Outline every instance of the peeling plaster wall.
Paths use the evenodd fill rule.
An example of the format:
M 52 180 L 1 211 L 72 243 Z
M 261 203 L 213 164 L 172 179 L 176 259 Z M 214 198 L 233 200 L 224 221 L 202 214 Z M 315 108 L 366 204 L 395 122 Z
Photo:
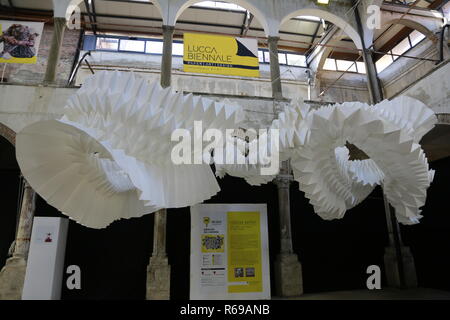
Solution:
M 181 57 L 173 57 L 172 85 L 175 90 L 186 92 L 252 97 L 258 97 L 271 98 L 272 92 L 270 78 L 270 66 L 266 64 L 260 64 L 260 78 L 251 78 L 189 73 L 183 72 L 183 61 Z M 116 53 L 95 51 L 88 59 L 94 70 L 121 70 L 137 72 L 152 81 L 159 81 L 161 56 L 129 53 Z M 349 101 L 368 101 L 368 94 L 364 75 L 348 74 L 342 78 L 328 91 L 326 96 L 319 100 L 340 102 Z M 282 81 L 283 96 L 288 99 L 302 98 L 308 100 L 307 68 L 291 67 L 281 65 L 280 70 Z M 78 85 L 82 84 L 87 76 L 91 75 L 91 71 L 84 65 L 78 72 L 76 83 Z M 330 83 L 342 73 L 330 74 L 324 71 L 323 75 Z M 317 97 L 320 89 L 311 87 L 312 99 Z M 320 81 L 315 83 L 320 85 Z
M 384 97 L 387 98 L 391 98 L 407 88 L 413 83 L 430 72 L 435 67 L 435 62 L 408 58 L 399 58 L 379 74 L 380 81 L 382 82 Z M 431 59 L 438 59 L 438 52 L 436 47 L 430 40 L 426 39 L 405 54 L 409 56 L 420 57 Z
M 367 85 L 366 75 L 354 73 L 347 73 L 343 75 L 343 72 L 331 71 L 320 71 L 318 82 L 316 79 L 316 86 L 319 85 L 320 91 L 316 93 L 319 94 L 323 91 L 326 91 L 320 100 L 325 101 L 330 101 L 340 103 L 348 101 L 360 101 L 369 103 L 370 100 Z
M 450 114 L 450 60 L 447 61 L 433 69 L 433 72 L 414 83 L 403 92 L 400 94 L 402 94 L 418 99 L 433 109 L 434 112 L 438 114 Z
M 450 113 L 450 60 L 447 60 L 437 65 L 432 61 L 422 61 L 405 58 L 400 58 L 380 73 L 379 77 L 384 86 L 383 89 L 385 97 L 390 99 L 400 95 L 407 95 L 422 101 L 437 113 Z M 423 41 L 417 46 L 406 53 L 407 55 L 416 56 L 432 59 L 438 59 L 438 51 L 435 44 L 428 39 Z
M 43 120 L 54 119 L 62 116 L 62 111 L 69 96 L 75 93 L 78 88 L 60 88 L 25 85 L 0 85 L 0 123 L 17 132 L 27 125 L 37 121 Z M 268 127 L 271 123 L 275 116 L 274 111 L 275 107 L 274 103 L 271 99 L 238 97 L 226 97 L 232 102 L 240 103 L 245 111 L 245 119 L 241 127 L 258 129 Z M 208 98 L 218 101 L 225 97 L 211 94 Z M 283 102 L 277 104 L 283 105 Z
M 271 98 L 272 92 L 270 78 L 270 68 L 268 64 L 260 64 L 260 78 L 253 78 L 229 76 L 188 73 L 183 72 L 183 61 L 182 57 L 173 57 L 172 76 L 172 87 L 177 91 L 201 93 L 216 94 L 223 94 L 239 96 L 260 97 Z M 161 56 L 144 54 L 98 52 L 92 52 L 92 56 L 87 58 L 94 70 L 116 70 L 133 71 L 138 73 L 152 81 L 159 81 L 160 75 L 160 70 Z M 306 68 L 292 67 L 281 66 L 281 73 L 284 97 L 292 99 L 301 97 L 307 100 L 307 95 L 308 89 Z M 91 75 L 91 71 L 84 65 L 79 71 L 77 77 L 76 84 L 81 85 L 86 77 Z

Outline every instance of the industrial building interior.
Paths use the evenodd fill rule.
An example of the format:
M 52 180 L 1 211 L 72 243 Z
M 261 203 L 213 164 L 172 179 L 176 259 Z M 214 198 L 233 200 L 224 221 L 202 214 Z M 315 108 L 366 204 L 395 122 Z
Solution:
M 83 0 L 75 1 L 29 0 L 0 0 L 0 20 L 44 22 L 36 64 L 0 63 L 0 168 L 3 208 L 0 218 L 0 269 L 15 255 L 10 244 L 20 240 L 18 229 L 28 190 L 16 159 L 15 134 L 32 121 L 53 119 L 61 115 L 66 100 L 80 88 L 88 77 L 102 71 L 132 72 L 152 81 L 161 82 L 164 71 L 172 89 L 181 93 L 207 97 L 217 101 L 227 99 L 244 107 L 246 127 L 260 128 L 269 127 L 275 116 L 274 105 L 300 99 L 314 107 L 331 104 L 357 101 L 372 104 L 402 96 L 415 98 L 434 110 L 438 124 L 419 141 L 436 176 L 427 192 L 426 204 L 422 209 L 423 218 L 417 225 L 399 225 L 396 221 L 391 229 L 381 187 L 377 187 L 362 203 L 347 212 L 343 219 L 327 221 L 319 218 L 295 180 L 289 186 L 291 246 L 301 265 L 301 286 L 295 295 L 284 294 L 274 269 L 278 254 L 282 251 L 278 186 L 273 182 L 260 186 L 250 186 L 241 179 L 229 175 L 218 181 L 222 191 L 204 203 L 267 203 L 271 296 L 283 299 L 450 299 L 450 256 L 450 219 L 446 197 L 450 188 L 450 39 L 449 35 L 450 3 L 446 0 L 280 0 L 241 0 L 219 1 L 182 0 Z M 105 229 L 92 229 L 69 220 L 64 266 L 77 265 L 83 270 L 80 290 L 71 290 L 62 286 L 61 299 L 148 299 L 148 266 L 161 225 L 156 225 L 154 213 L 142 217 L 116 221 Z M 187 32 L 257 39 L 260 77 L 246 77 L 184 72 L 183 67 L 183 36 Z M 154 299 L 189 300 L 190 274 L 189 258 L 191 224 L 189 208 L 167 209 L 164 249 L 170 269 L 167 292 Z M 402 248 L 402 257 L 394 259 L 400 275 L 400 283 L 392 283 L 385 274 L 387 248 Z M 31 206 L 35 217 L 66 217 L 36 193 Z M 366 286 L 369 265 L 381 266 L 381 290 L 368 290 Z M 57 13 L 60 9 L 54 2 L 76 5 L 74 24 Z M 371 17 L 367 9 L 372 5 L 379 7 L 381 17 L 378 28 L 370 29 L 364 22 Z M 278 69 L 280 89 L 274 90 L 273 65 Z M 357 149 L 350 152 L 352 159 L 366 159 L 367 155 Z M 21 298 L 2 290 L 0 272 L 0 299 Z M 278 62 L 270 61 L 274 53 L 269 41 L 275 39 Z M 165 50 L 166 36 L 171 30 L 171 51 Z M 412 262 L 413 272 L 405 265 Z M 168 54 L 170 63 L 162 63 Z

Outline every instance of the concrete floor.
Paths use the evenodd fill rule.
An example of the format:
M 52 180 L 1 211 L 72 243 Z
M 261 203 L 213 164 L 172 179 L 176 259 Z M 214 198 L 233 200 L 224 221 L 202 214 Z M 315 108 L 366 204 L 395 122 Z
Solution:
M 305 294 L 299 297 L 287 298 L 282 299 L 291 300 L 450 300 L 450 291 L 445 291 L 425 288 L 407 289 L 386 288 L 379 290 L 360 290 L 344 291 L 328 292 Z M 274 299 L 279 299 L 281 298 L 274 297 Z

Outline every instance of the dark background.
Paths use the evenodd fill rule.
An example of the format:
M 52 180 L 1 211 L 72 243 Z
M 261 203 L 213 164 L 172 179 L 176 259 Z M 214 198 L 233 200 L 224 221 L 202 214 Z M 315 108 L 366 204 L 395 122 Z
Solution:
M 342 220 L 324 221 L 313 212 L 313 208 L 298 189 L 298 184 L 294 183 L 291 188 L 291 217 L 294 249 L 302 263 L 304 288 L 305 293 L 366 288 L 366 268 L 374 263 L 383 269 L 384 248 L 388 243 L 383 200 L 379 186 L 361 205 L 348 211 Z M 73 264 L 80 266 L 82 274 L 82 290 L 63 289 L 62 299 L 145 299 L 146 283 L 146 270 L 152 249 L 153 227 L 153 215 L 146 215 L 140 218 L 117 221 L 107 228 L 99 230 L 89 229 L 70 220 L 65 262 L 66 267 Z M 401 227 L 403 241 L 410 247 L 415 259 L 419 286 L 423 287 L 450 290 L 450 253 L 450 216 L 447 204 L 450 188 L 450 157 L 431 163 L 431 167 L 436 170 L 435 179 L 428 191 L 427 203 L 423 211 L 424 217 L 418 225 Z M 168 210 L 167 249 L 171 269 L 171 299 L 189 299 L 190 216 L 188 208 Z M 222 190 L 207 203 L 268 203 L 269 242 L 271 273 L 279 246 L 279 231 L 277 193 L 276 186 L 272 183 L 259 187 L 251 187 L 243 179 L 228 177 L 218 180 Z M 19 173 L 12 146 L 0 137 L 0 166 L 2 213 L 0 217 L 0 268 L 4 265 L 8 248 L 13 240 L 16 226 Z M 63 216 L 48 204 L 38 196 L 36 216 Z M 271 276 L 273 294 L 274 282 Z

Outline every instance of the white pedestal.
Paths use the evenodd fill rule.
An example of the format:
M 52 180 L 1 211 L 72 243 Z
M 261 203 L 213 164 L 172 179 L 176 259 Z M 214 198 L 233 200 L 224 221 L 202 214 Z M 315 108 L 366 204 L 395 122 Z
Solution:
M 68 224 L 68 219 L 63 218 L 45 217 L 35 217 L 34 219 L 27 265 L 24 286 L 22 296 L 22 300 L 56 300 L 60 299 L 62 286 L 65 252 Z

